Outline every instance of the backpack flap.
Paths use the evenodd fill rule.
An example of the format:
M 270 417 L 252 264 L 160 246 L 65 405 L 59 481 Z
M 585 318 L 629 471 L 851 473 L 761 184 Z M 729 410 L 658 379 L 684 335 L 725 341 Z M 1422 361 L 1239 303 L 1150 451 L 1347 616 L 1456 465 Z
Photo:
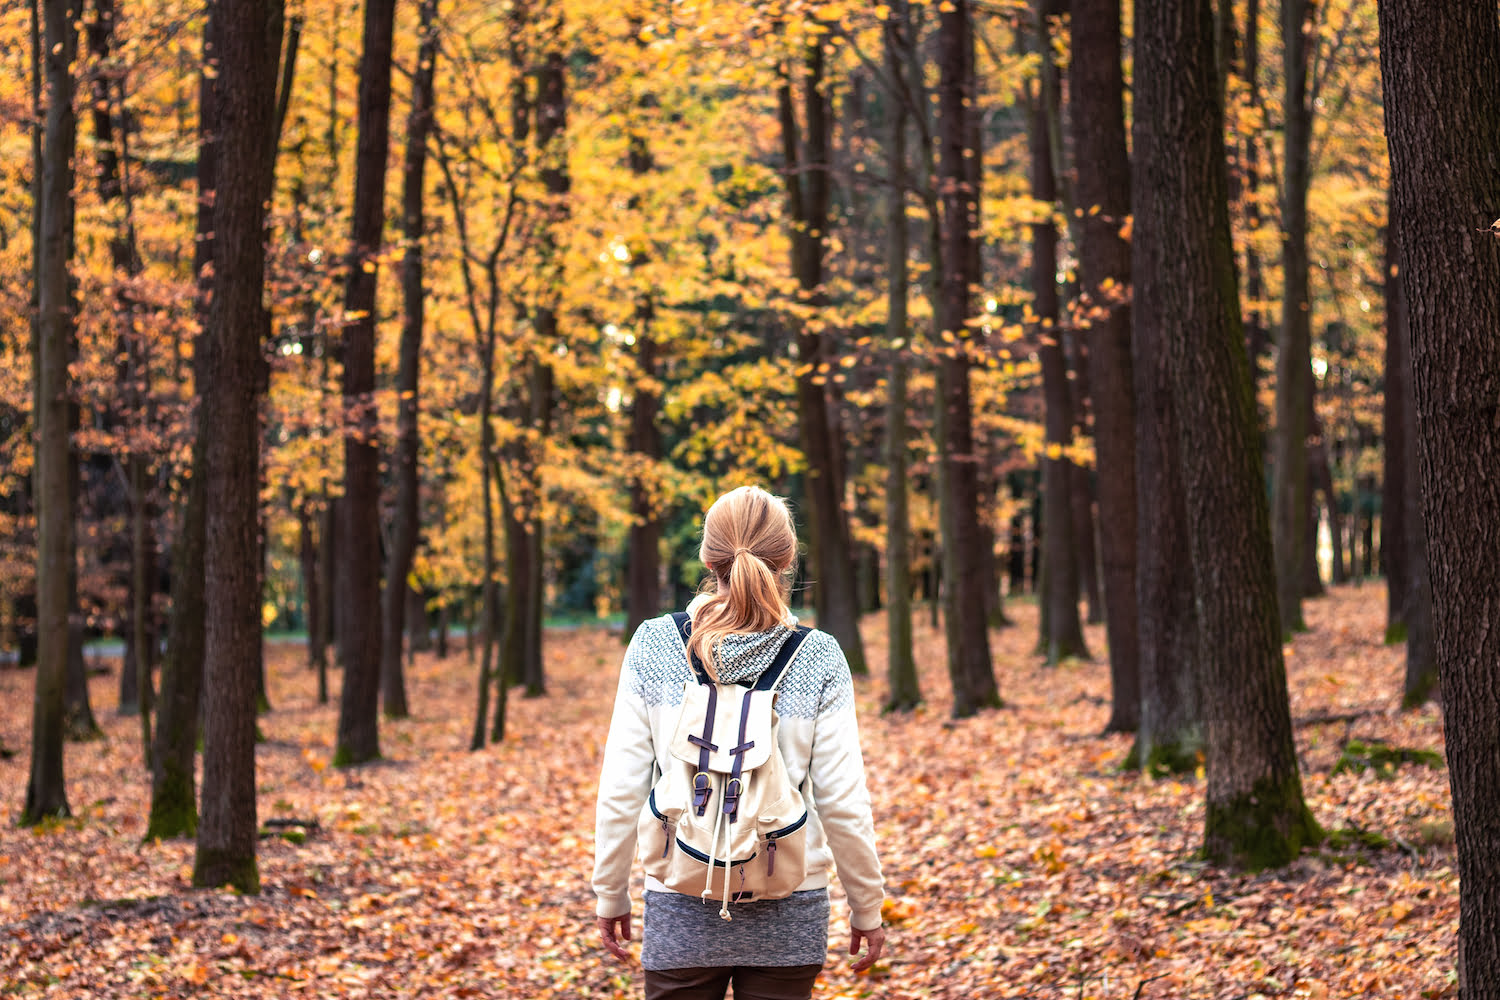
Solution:
M 740 772 L 756 769 L 767 761 L 773 747 L 774 691 L 750 690 L 735 684 L 702 684 L 690 681 L 685 683 L 682 705 L 670 747 L 671 756 L 700 770 L 722 773 L 735 773 L 737 757 Z M 703 750 L 708 750 L 705 768 Z

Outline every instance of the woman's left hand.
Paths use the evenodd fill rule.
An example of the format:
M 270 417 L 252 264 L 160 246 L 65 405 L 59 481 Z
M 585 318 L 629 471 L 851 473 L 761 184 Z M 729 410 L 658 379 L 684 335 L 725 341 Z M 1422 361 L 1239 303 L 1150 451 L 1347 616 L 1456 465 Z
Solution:
M 631 916 L 629 912 L 620 916 L 607 918 L 603 917 L 596 918 L 600 935 L 607 950 L 618 959 L 622 961 L 630 961 L 631 955 L 620 945 L 620 940 L 628 941 L 632 940 L 631 923 Z

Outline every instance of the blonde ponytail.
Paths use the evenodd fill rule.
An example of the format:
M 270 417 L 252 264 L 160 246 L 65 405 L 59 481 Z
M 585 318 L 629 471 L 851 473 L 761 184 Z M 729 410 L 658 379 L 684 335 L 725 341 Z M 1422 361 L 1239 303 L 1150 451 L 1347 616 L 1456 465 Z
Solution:
M 762 632 L 785 622 L 796 553 L 796 534 L 786 502 L 757 487 L 741 487 L 721 496 L 706 513 L 700 559 L 712 572 L 701 590 L 705 598 L 696 602 L 689 652 L 696 655 L 713 678 L 718 679 L 718 645 L 728 635 Z

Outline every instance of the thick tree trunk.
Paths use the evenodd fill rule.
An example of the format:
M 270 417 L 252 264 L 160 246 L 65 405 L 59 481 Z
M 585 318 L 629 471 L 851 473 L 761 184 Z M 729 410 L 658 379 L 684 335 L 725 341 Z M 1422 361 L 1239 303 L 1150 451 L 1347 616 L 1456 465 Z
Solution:
M 964 165 L 969 141 L 968 115 L 973 112 L 969 49 L 973 44 L 969 0 L 955 0 L 950 11 L 945 7 L 939 18 L 937 61 L 939 65 L 938 114 L 939 125 L 938 188 L 941 203 L 942 275 L 940 310 L 942 333 L 938 366 L 938 395 L 944 424 L 940 438 L 940 460 L 945 472 L 943 515 L 943 579 L 949 671 L 954 693 L 953 716 L 961 718 L 1000 704 L 989 644 L 984 593 L 975 582 L 984 579 L 978 513 L 978 484 L 969 379 L 971 341 L 967 321 L 971 314 L 971 289 L 980 276 L 971 274 L 972 206 L 979 196 Z
M 1283 316 L 1277 355 L 1276 427 L 1274 469 L 1275 551 L 1278 603 L 1283 634 L 1306 629 L 1301 603 L 1304 591 L 1308 501 L 1307 444 L 1311 391 L 1311 345 L 1307 242 L 1307 205 L 1311 111 L 1307 104 L 1308 44 L 1306 28 L 1309 0 L 1286 0 L 1283 5 L 1283 25 L 1286 125 L 1282 196 Z
M 1041 55 L 1042 94 L 1035 99 L 1031 111 L 1030 145 L 1032 198 L 1046 207 L 1047 217 L 1031 224 L 1032 244 L 1031 282 L 1037 319 L 1045 408 L 1045 439 L 1042 467 L 1045 514 L 1043 615 L 1038 650 L 1051 665 L 1071 657 L 1088 657 L 1079 610 L 1080 587 L 1078 558 L 1074 540 L 1073 467 L 1065 452 L 1072 444 L 1074 422 L 1066 356 L 1063 348 L 1056 272 L 1058 235 L 1051 214 L 1058 195 L 1048 131 L 1046 93 L 1055 87 L 1056 68 L 1051 55 L 1051 41 L 1043 12 L 1044 5 L 1037 6 L 1035 48 Z
M 797 332 L 798 360 L 796 383 L 800 441 L 808 466 L 806 477 L 813 577 L 817 582 L 817 624 L 837 639 L 856 675 L 868 673 L 860 632 L 853 553 L 843 501 L 843 484 L 839 475 L 843 442 L 834 436 L 827 387 L 833 363 L 829 343 L 816 324 L 804 323 Z M 829 127 L 823 44 L 820 39 L 806 46 L 803 102 L 806 132 L 805 151 L 801 151 L 790 80 L 784 77 L 777 93 L 789 220 L 792 227 L 792 264 L 802 300 L 814 309 L 827 304 L 822 285 L 830 211 L 831 131 Z
M 261 631 L 258 574 L 259 401 L 265 377 L 261 343 L 266 323 L 263 307 L 265 205 L 271 192 L 269 164 L 274 162 L 276 75 L 280 19 L 279 1 L 220 0 L 220 67 L 219 114 L 222 161 L 214 208 L 216 266 L 203 399 L 206 531 L 215 543 L 205 551 L 206 660 L 203 799 L 193 879 L 197 886 L 233 885 L 241 893 L 259 892 L 256 862 L 255 699 Z
M 1500 25 L 1494 5 L 1480 0 L 1389 0 L 1380 6 L 1380 46 L 1400 269 L 1408 299 L 1422 518 L 1430 561 L 1431 591 L 1460 879 L 1457 986 L 1464 1000 L 1500 997 L 1500 767 L 1500 704 L 1495 697 L 1494 666 L 1500 659 L 1500 629 L 1495 628 L 1495 595 L 1500 592 L 1500 566 L 1494 558 L 1500 539 L 1500 441 L 1494 430 L 1500 379 L 1500 238 L 1492 227 L 1500 200 L 1500 177 L 1489 138 L 1500 133 Z
M 411 107 L 407 128 L 403 178 L 402 226 L 404 245 L 401 279 L 404 314 L 397 381 L 398 423 L 394 462 L 397 496 L 392 545 L 383 597 L 380 673 L 384 713 L 390 718 L 404 718 L 409 714 L 402 660 L 402 637 L 407 625 L 408 580 L 419 539 L 420 471 L 418 467 L 419 439 L 419 379 L 424 318 L 423 253 L 425 174 L 428 132 L 432 116 L 433 78 L 437 47 L 435 31 L 436 0 L 422 0 L 420 18 L 421 41 L 412 78 Z
M 1407 435 L 1407 410 L 1411 405 L 1409 333 L 1404 277 L 1399 268 L 1395 243 L 1398 221 L 1393 200 L 1389 201 L 1386 237 L 1386 313 L 1385 384 L 1383 396 L 1383 483 L 1380 545 L 1387 583 L 1387 622 L 1385 641 L 1391 643 L 1404 641 L 1407 631 L 1406 616 L 1412 576 L 1408 562 L 1409 534 L 1414 534 L 1406 505 L 1408 476 L 1416 476 L 1414 453 L 1408 450 L 1413 441 Z
M 1149 274 L 1172 384 L 1187 510 L 1187 533 L 1195 577 L 1208 735 L 1204 854 L 1213 863 L 1256 869 L 1285 864 L 1322 834 L 1304 803 L 1292 731 L 1276 599 L 1275 574 L 1252 389 L 1244 347 L 1228 215 L 1222 112 L 1211 58 L 1213 22 L 1208 0 L 1145 0 L 1136 7 L 1135 176 L 1133 185 L 1138 283 Z
M 887 249 L 888 295 L 887 346 L 889 353 L 887 388 L 885 456 L 886 470 L 886 563 L 888 643 L 888 693 L 884 711 L 907 711 L 922 701 L 913 652 L 913 629 L 911 599 L 911 540 L 907 476 L 909 433 L 907 422 L 907 371 L 909 267 L 909 230 L 906 210 L 908 105 L 909 85 L 904 76 L 908 48 L 912 43 L 909 3 L 896 0 L 883 31 L 885 67 L 898 90 L 889 103 L 890 112 L 888 161 L 890 181 L 887 197 Z
M 1119 232 L 1129 216 L 1130 166 L 1126 150 L 1121 59 L 1121 13 L 1119 0 L 1073 0 L 1073 55 L 1069 65 L 1074 147 L 1077 166 L 1075 201 L 1101 211 L 1084 213 L 1080 254 L 1081 314 L 1086 317 L 1098 484 L 1099 536 L 1113 704 L 1106 732 L 1135 731 L 1140 721 L 1140 625 L 1137 613 L 1137 541 L 1136 416 L 1129 294 L 1132 248 Z
M 38 658 L 33 713 L 31 764 L 21 822 L 30 825 L 50 816 L 69 816 L 64 774 L 65 688 L 73 636 L 69 627 L 69 580 L 75 558 L 74 508 L 70 486 L 73 455 L 69 439 L 69 347 L 75 317 L 68 270 L 72 249 L 72 191 L 76 120 L 73 109 L 73 63 L 77 49 L 76 10 L 69 0 L 43 0 L 46 113 L 37 229 L 40 247 L 35 278 L 39 308 L 35 376 L 37 405 L 35 469 L 37 529 Z
M 382 238 L 391 92 L 391 71 L 395 0 L 366 0 L 363 51 L 360 74 L 356 176 L 348 281 L 345 293 L 346 324 L 343 335 L 343 397 L 352 424 L 345 429 L 345 487 L 341 511 L 339 554 L 342 560 L 340 646 L 344 668 L 334 765 L 343 767 L 379 758 L 379 712 L 381 616 L 380 584 L 379 459 L 374 410 L 376 281 Z

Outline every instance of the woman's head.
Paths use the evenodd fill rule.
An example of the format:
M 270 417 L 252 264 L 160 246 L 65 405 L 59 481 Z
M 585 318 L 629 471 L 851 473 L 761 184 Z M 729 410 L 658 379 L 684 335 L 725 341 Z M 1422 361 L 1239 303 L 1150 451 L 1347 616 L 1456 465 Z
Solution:
M 690 648 L 716 677 L 717 644 L 727 635 L 765 631 L 785 620 L 798 543 L 791 515 L 785 501 L 756 486 L 736 488 L 718 498 L 705 515 L 700 559 L 711 572 L 704 589 L 708 597 L 696 610 Z

